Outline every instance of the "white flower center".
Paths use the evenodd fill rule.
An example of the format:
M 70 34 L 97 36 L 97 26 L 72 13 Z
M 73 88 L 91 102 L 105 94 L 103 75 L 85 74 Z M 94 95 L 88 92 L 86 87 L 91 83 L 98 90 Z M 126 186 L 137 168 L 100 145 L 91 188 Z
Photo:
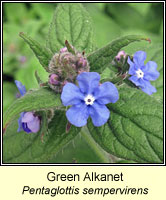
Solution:
M 144 74 L 144 72 L 140 69 L 139 68 L 136 72 L 138 78 L 143 78 Z
M 95 100 L 95 99 L 92 95 L 88 94 L 84 99 L 84 100 L 87 106 L 88 105 L 93 105 L 93 103 Z

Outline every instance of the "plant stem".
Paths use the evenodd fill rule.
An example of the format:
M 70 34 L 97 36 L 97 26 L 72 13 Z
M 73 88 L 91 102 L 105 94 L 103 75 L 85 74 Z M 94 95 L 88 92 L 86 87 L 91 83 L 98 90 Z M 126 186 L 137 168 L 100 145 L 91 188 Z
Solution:
M 110 163 L 110 160 L 106 153 L 106 152 L 103 151 L 97 144 L 91 136 L 87 127 L 83 127 L 81 130 L 81 135 L 87 143 L 93 150 L 100 159 L 102 162 L 103 163 Z

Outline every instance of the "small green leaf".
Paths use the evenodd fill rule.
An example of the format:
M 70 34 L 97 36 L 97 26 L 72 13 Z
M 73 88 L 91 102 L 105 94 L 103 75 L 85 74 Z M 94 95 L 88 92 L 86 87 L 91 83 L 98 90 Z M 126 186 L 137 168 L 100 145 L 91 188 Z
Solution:
M 108 152 L 116 156 L 117 157 L 141 163 L 162 163 L 163 159 L 163 109 L 161 104 L 152 97 L 136 89 L 128 88 L 120 88 L 119 91 L 120 97 L 117 103 L 108 105 L 110 112 L 110 118 L 108 122 L 104 126 L 100 127 L 94 127 L 91 121 L 89 121 L 88 126 L 90 132 L 93 138 Z
M 8 109 L 5 113 L 4 116 L 3 120 L 4 124 L 4 129 L 6 129 L 7 125 L 20 113 L 26 111 L 36 111 L 44 109 L 54 108 L 62 105 L 61 104 L 60 96 L 55 94 L 55 93 L 47 88 L 40 88 L 42 89 L 32 91 L 28 91 L 23 97 L 17 99 Z
M 142 36 L 132 35 L 128 36 L 122 37 L 116 40 L 115 40 L 106 46 L 102 48 L 97 50 L 89 55 L 88 58 L 88 59 L 90 63 L 90 70 L 93 71 L 99 72 L 103 72 L 105 68 L 110 66 L 111 68 L 111 62 L 120 50 L 122 48 L 128 45 L 133 42 L 144 40 L 149 41 L 149 39 Z M 112 68 L 113 72 L 114 71 L 117 70 Z
M 78 134 L 80 129 L 73 126 L 70 129 L 68 133 L 66 133 L 66 128 L 67 118 L 65 117 L 65 113 L 62 111 L 55 111 L 54 116 L 48 127 L 49 129 L 47 134 L 46 130 L 44 133 L 42 129 L 37 133 L 26 134 L 28 133 L 22 131 L 18 133 L 17 131 L 18 125 L 18 124 L 17 120 L 12 121 L 12 122 L 7 130 L 5 135 L 3 137 L 3 162 L 6 163 L 48 163 L 48 162 L 55 154 Z
M 35 54 L 38 59 L 40 63 L 44 68 L 47 72 L 48 70 L 48 66 L 51 59 L 53 55 L 50 50 L 46 48 L 41 45 L 36 41 L 30 37 L 25 34 L 26 33 L 20 32 L 20 34 L 19 34 L 30 47 Z
M 48 41 L 47 45 L 51 50 L 53 53 L 58 52 L 61 48 L 65 46 L 65 42 L 66 40 L 77 49 L 81 51 L 86 51 L 86 53 L 91 52 L 93 47 L 93 31 L 91 19 L 88 13 L 82 5 L 78 3 L 60 3 L 56 9 L 52 22 L 50 26 L 48 37 Z

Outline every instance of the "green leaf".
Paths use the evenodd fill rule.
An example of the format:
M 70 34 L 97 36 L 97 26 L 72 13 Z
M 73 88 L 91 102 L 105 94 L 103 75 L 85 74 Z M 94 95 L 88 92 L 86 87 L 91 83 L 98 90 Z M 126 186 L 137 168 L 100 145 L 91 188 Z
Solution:
M 99 72 L 103 72 L 105 68 L 110 66 L 111 68 L 111 62 L 120 50 L 122 48 L 128 45 L 133 42 L 138 41 L 144 40 L 149 41 L 149 39 L 142 36 L 132 35 L 128 36 L 122 37 L 116 40 L 115 40 L 106 46 L 102 48 L 95 51 L 88 56 L 88 59 L 90 63 L 90 70 L 93 71 Z M 112 68 L 112 70 L 113 70 L 115 71 L 116 70 Z
M 94 127 L 91 121 L 89 121 L 88 126 L 90 132 L 93 138 L 108 152 L 118 157 L 123 159 L 130 160 L 140 163 L 161 163 L 163 160 L 163 109 L 161 104 L 150 96 L 137 89 L 127 88 L 124 87 L 119 90 L 120 97 L 116 104 L 109 104 L 108 106 L 110 110 L 110 118 L 108 122 L 104 126 L 100 127 Z
M 20 113 L 26 111 L 38 111 L 44 109 L 54 108 L 62 105 L 61 104 L 60 96 L 55 94 L 54 92 L 47 88 L 40 88 L 42 89 L 32 91 L 28 91 L 23 97 L 17 99 L 8 109 L 5 113 L 4 116 L 3 121 L 4 125 L 4 129 L 6 129 L 7 125 Z
M 88 13 L 82 5 L 78 3 L 60 3 L 56 9 L 52 22 L 50 26 L 48 37 L 48 41 L 47 45 L 51 50 L 53 53 L 58 52 L 61 48 L 65 46 L 65 40 L 66 40 L 77 49 L 81 51 L 86 51 L 86 53 L 91 52 L 93 47 L 93 31 L 91 19 Z
M 46 130 L 44 133 L 41 129 L 41 131 L 35 134 L 35 133 L 28 134 L 25 132 L 17 132 L 18 124 L 17 120 L 12 121 L 4 136 L 3 137 L 3 162 L 6 163 L 48 163 L 48 161 L 54 157 L 56 153 L 70 141 L 78 134 L 80 129 L 77 128 L 73 126 L 71 127 L 69 132 L 67 134 L 66 131 L 66 126 L 67 120 L 64 112 L 62 111 L 55 111 L 55 113 L 54 117 L 50 123 L 49 124 L 49 129 L 47 134 Z
M 20 32 L 20 38 L 21 36 L 24 40 L 30 47 L 35 54 L 38 59 L 40 63 L 44 68 L 47 72 L 48 70 L 48 66 L 51 59 L 53 55 L 50 50 L 46 48 L 41 45 L 36 41 L 30 37 L 25 34 L 26 33 Z

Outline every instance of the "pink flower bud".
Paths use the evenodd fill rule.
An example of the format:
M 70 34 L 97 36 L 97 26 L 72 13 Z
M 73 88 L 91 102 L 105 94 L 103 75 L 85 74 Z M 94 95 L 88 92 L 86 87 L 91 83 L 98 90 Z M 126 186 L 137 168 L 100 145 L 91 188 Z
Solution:
M 59 79 L 58 75 L 54 74 L 51 74 L 49 78 L 49 83 L 53 85 L 58 85 L 59 84 L 58 77 Z
M 82 57 L 80 58 L 79 58 L 78 62 L 78 66 L 86 67 L 87 63 L 86 59 Z
M 115 58 L 116 58 L 118 62 L 121 58 L 121 57 L 125 58 L 127 55 L 124 51 L 120 51 Z
M 60 49 L 60 53 L 63 53 L 67 51 L 67 47 L 62 48 Z

